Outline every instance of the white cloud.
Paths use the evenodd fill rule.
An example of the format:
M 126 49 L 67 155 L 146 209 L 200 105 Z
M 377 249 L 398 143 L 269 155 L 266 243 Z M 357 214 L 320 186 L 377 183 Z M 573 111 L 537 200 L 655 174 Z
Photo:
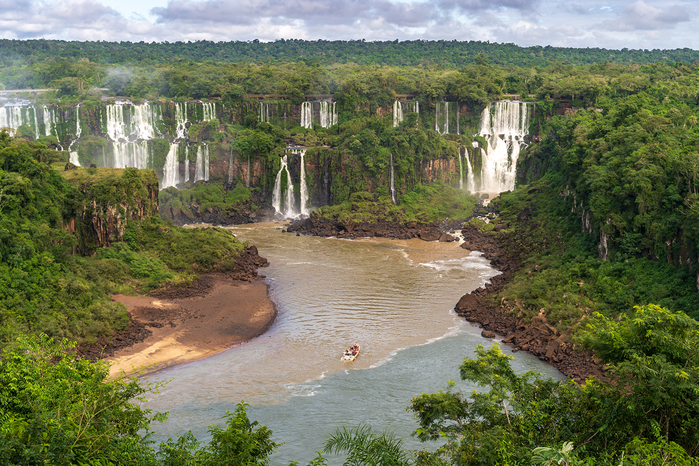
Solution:
M 72 40 L 146 41 L 211 40 L 215 41 L 260 39 L 264 41 L 285 38 L 341 40 L 357 39 L 376 40 L 446 39 L 510 42 L 525 46 L 541 45 L 622 48 L 663 48 L 692 47 L 696 33 L 696 4 L 685 0 L 666 5 L 657 0 L 443 0 L 124 0 L 114 7 L 108 6 L 106 0 L 0 0 L 0 38 L 48 38 Z

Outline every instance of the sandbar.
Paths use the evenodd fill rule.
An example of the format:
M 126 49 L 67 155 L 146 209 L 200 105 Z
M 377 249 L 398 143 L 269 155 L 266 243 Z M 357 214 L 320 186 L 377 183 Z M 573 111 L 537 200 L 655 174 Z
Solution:
M 177 365 L 194 361 L 217 353 L 261 335 L 270 327 L 276 316 L 276 307 L 269 297 L 267 285 L 259 279 L 248 281 L 237 281 L 224 277 L 208 276 L 208 290 L 201 296 L 179 298 L 176 293 L 171 296 L 159 297 L 114 295 L 113 299 L 125 305 L 133 319 L 144 324 L 153 333 L 141 342 L 115 351 L 113 356 L 105 359 L 112 362 L 109 375 L 115 376 L 121 373 L 132 374 L 136 373 L 147 374 Z

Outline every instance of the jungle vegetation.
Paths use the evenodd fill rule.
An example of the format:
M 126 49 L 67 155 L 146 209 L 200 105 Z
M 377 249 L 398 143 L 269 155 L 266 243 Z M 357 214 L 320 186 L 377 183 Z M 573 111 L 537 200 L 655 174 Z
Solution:
M 452 157 L 473 141 L 481 109 L 491 101 L 512 93 L 536 103 L 531 144 L 518 157 L 518 187 L 496 199 L 500 217 L 486 225 L 474 220 L 484 233 L 497 235 L 521 264 L 513 280 L 492 299 L 528 319 L 544 310 L 548 320 L 562 331 L 572 327 L 579 344 L 594 350 L 609 369 L 608 383 L 542 380 L 534 374 L 514 375 L 499 349 L 480 349 L 477 359 L 463 362 L 461 377 L 490 388 L 486 393 L 461 394 L 453 383 L 437 394 L 416 395 L 409 408 L 416 414 L 420 439 L 447 438 L 447 443 L 435 452 L 408 453 L 389 433 L 374 433 L 364 425 L 341 429 L 328 440 L 326 452 L 346 452 L 349 464 L 697 464 L 697 385 L 699 234 L 698 172 L 699 168 L 699 68 L 695 51 L 614 51 L 531 48 L 479 43 L 426 42 L 402 43 L 330 43 L 316 42 L 153 44 L 69 43 L 57 41 L 2 41 L 0 83 L 6 88 L 56 88 L 38 99 L 69 105 L 81 101 L 99 105 L 100 87 L 131 99 L 214 100 L 231 109 L 228 119 L 195 127 L 195 139 L 218 142 L 228 155 L 232 145 L 241 157 L 266 159 L 271 174 L 287 142 L 313 146 L 307 156 L 343 172 L 346 178 L 331 189 L 331 205 L 318 213 L 331 216 L 368 214 L 379 205 L 396 214 L 444 216 L 456 202 L 435 186 L 426 186 L 417 168 L 425 161 Z M 129 222 L 123 242 L 81 256 L 77 239 L 64 227 L 85 206 L 84 192 L 51 167 L 58 153 L 48 149 L 49 139 L 32 142 L 30 133 L 14 139 L 0 132 L 0 344 L 6 348 L 0 364 L 0 377 L 8 388 L 0 397 L 1 457 L 12 464 L 48 462 L 119 463 L 127 459 L 150 464 L 226 464 L 223 455 L 243 455 L 237 464 L 264 464 L 274 447 L 268 431 L 248 420 L 243 406 L 225 417 L 226 427 L 213 428 L 213 443 L 201 444 L 189 434 L 154 449 L 140 432 L 154 415 L 139 410 L 129 400 L 148 389 L 132 379 L 107 380 L 104 365 L 74 359 L 64 342 L 55 347 L 48 337 L 84 343 L 108 336 L 126 324 L 126 312 L 106 298 L 108 292 L 146 290 L 168 283 L 185 283 L 193 279 L 192 265 L 205 242 L 214 258 L 206 267 L 226 267 L 242 246 L 221 230 L 183 231 L 154 218 Z M 259 122 L 249 94 L 277 94 L 282 104 L 300 104 L 306 94 L 333 94 L 339 106 L 339 125 L 317 130 Z M 429 116 L 394 127 L 387 110 L 399 94 L 414 94 L 428 115 L 443 98 L 463 103 L 462 135 L 438 135 Z M 249 201 L 249 191 L 196 186 L 190 191 L 163 193 L 170 202 L 198 202 L 221 206 Z M 146 171 L 126 170 L 120 176 L 97 170 L 79 175 L 105 187 L 146 181 Z M 369 188 L 369 181 L 381 180 L 391 154 L 401 180 L 399 209 L 392 210 L 385 182 Z M 87 407 L 105 405 L 99 422 L 82 423 L 95 415 Z M 162 246 L 176 242 L 177 251 Z

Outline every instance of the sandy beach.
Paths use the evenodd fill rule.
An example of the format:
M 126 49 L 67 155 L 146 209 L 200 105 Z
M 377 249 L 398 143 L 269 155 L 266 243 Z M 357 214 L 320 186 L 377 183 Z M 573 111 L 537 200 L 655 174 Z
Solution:
M 134 320 L 142 323 L 153 333 L 143 341 L 129 347 L 117 350 L 107 361 L 113 361 L 109 373 L 113 376 L 123 371 L 129 374 L 136 372 L 151 373 L 168 367 L 193 361 L 212 355 L 261 335 L 270 327 L 276 316 L 275 306 L 268 296 L 267 284 L 258 279 L 247 281 L 232 280 L 224 276 L 206 276 L 206 288 L 199 296 L 180 297 L 175 293 L 167 293 L 158 297 L 115 295 L 113 299 L 124 304 Z

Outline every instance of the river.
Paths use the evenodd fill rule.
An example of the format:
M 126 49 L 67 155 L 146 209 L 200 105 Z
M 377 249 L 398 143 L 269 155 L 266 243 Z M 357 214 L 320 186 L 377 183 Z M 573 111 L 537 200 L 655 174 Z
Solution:
M 457 388 L 469 394 L 475 387 L 459 381 L 458 365 L 480 344 L 488 346 L 492 343 L 480 336 L 480 330 L 454 314 L 452 308 L 463 294 L 477 288 L 497 273 L 479 253 L 463 250 L 455 244 L 409 240 L 370 239 L 348 240 L 281 233 L 281 225 L 269 223 L 230 227 L 239 239 L 255 244 L 271 265 L 263 270 L 279 315 L 270 330 L 259 338 L 206 359 L 169 369 L 148 377 L 151 382 L 170 380 L 157 394 L 149 395 L 148 409 L 170 412 L 167 422 L 153 426 L 158 441 L 192 430 L 201 441 L 207 439 L 207 425 L 222 424 L 221 416 L 242 400 L 249 404 L 249 417 L 273 429 L 275 441 L 286 442 L 273 457 L 272 464 L 287 465 L 291 458 L 306 464 L 322 446 L 326 436 L 338 426 L 366 423 L 376 430 L 393 429 L 413 449 L 429 447 L 409 436 L 418 425 L 406 408 L 412 395 L 445 389 L 449 380 L 457 380 Z M 518 373 L 533 370 L 557 377 L 559 373 L 534 357 L 522 352 L 514 354 L 513 366 Z M 341 350 L 353 343 L 361 344 L 361 353 L 355 362 L 340 362 Z

